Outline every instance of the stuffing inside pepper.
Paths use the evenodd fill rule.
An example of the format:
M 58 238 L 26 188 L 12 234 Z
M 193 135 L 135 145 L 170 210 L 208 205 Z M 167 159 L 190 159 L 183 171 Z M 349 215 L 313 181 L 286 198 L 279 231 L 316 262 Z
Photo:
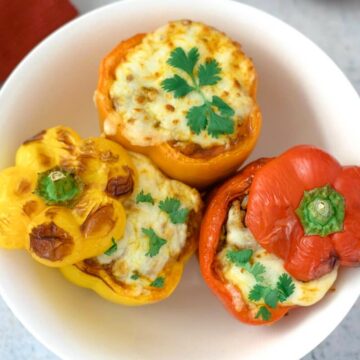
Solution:
M 123 234 L 125 226 L 125 214 L 121 201 L 131 194 L 136 181 L 132 163 L 126 151 L 119 145 L 103 138 L 90 138 L 82 140 L 76 132 L 63 126 L 58 126 L 41 132 L 23 143 L 16 153 L 16 166 L 5 169 L 0 172 L 0 181 L 2 185 L 0 192 L 0 246 L 9 249 L 26 248 L 36 260 L 48 266 L 59 267 L 75 263 L 83 259 L 101 254 L 111 245 L 113 238 L 118 238 Z
M 90 288 L 106 299 L 118 303 L 129 305 L 138 305 L 155 302 L 163 299 L 170 295 L 179 282 L 185 262 L 196 249 L 197 241 L 197 232 L 201 209 L 201 200 L 197 191 L 177 181 L 168 179 L 152 164 L 150 160 L 139 154 L 129 153 L 136 168 L 138 182 L 132 195 L 123 202 L 126 214 L 126 227 L 124 235 L 117 238 L 104 254 L 61 269 L 66 278 L 78 285 Z

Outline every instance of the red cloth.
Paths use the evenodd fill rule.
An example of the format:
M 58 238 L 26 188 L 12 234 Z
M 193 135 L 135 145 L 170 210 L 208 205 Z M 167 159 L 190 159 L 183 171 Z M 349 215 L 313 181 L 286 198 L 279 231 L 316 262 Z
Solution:
M 78 12 L 74 6 L 67 0 L 0 0 L 0 82 L 4 81 L 13 69 L 32 48 L 45 37 L 56 29 L 76 16 Z

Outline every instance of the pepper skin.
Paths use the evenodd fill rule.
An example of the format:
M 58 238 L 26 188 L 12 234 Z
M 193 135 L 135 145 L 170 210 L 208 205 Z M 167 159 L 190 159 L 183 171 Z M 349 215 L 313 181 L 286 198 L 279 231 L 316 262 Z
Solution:
M 246 224 L 262 247 L 285 261 L 285 269 L 298 280 L 309 281 L 320 277 L 330 272 L 338 261 L 344 266 L 358 266 L 360 262 L 360 197 L 358 189 L 360 188 L 360 167 L 354 166 L 343 167 L 331 156 L 318 148 L 303 145 L 292 148 L 281 155 L 264 167 L 257 173 L 250 189 L 248 206 L 246 218 Z M 323 236 L 315 233 L 306 234 L 299 215 L 299 207 L 301 200 L 305 197 L 304 192 L 329 186 L 345 200 L 345 215 L 341 228 Z M 334 208 L 334 214 L 340 211 L 339 205 L 329 205 Z M 316 224 L 321 231 L 321 224 Z
M 103 138 L 90 138 L 83 140 L 72 130 L 61 125 L 41 132 L 23 143 L 16 153 L 16 166 L 0 171 L 0 181 L 2 185 L 0 192 L 0 246 L 9 249 L 26 248 L 34 259 L 47 266 L 59 267 L 75 263 L 83 259 L 101 254 L 111 245 L 113 237 L 118 238 L 123 234 L 126 220 L 124 210 L 120 200 L 133 190 L 131 189 L 121 192 L 121 187 L 108 186 L 109 183 L 129 183 L 136 181 L 131 161 L 126 151 L 117 144 Z
M 258 107 L 254 104 L 254 108 L 247 120 L 248 133 L 229 150 L 223 151 L 218 154 L 196 158 L 185 155 L 168 143 L 164 143 L 153 146 L 136 146 L 131 144 L 122 134 L 121 126 L 117 126 L 115 135 L 109 135 L 109 138 L 118 142 L 126 148 L 146 155 L 151 158 L 158 167 L 166 174 L 170 177 L 183 182 L 191 186 L 199 188 L 204 188 L 210 185 L 216 181 L 224 178 L 234 172 L 249 155 L 255 145 L 261 129 L 261 114 Z M 99 73 L 99 79 L 97 89 L 95 93 L 95 102 L 98 110 L 101 130 L 104 131 L 104 124 L 106 120 L 114 124 L 118 123 L 118 115 L 114 109 L 109 93 L 110 89 L 115 78 L 115 72 L 118 65 L 125 57 L 127 52 L 140 43 L 145 35 L 139 34 L 118 44 L 103 60 L 100 66 Z M 256 78 L 249 89 L 250 96 L 255 100 L 256 94 Z
M 220 272 L 216 270 L 215 260 L 220 240 L 222 228 L 226 220 L 229 207 L 233 200 L 245 195 L 248 191 L 255 175 L 269 160 L 267 159 L 260 159 L 246 166 L 241 172 L 230 179 L 217 189 L 211 195 L 201 225 L 199 247 L 199 257 L 201 272 L 205 281 L 212 291 L 218 296 L 225 306 L 236 318 L 245 323 L 256 325 L 270 324 L 278 320 L 287 313 L 290 307 L 283 307 L 279 306 L 274 309 L 268 308 L 271 313 L 271 321 L 265 321 L 260 318 L 256 319 L 254 314 L 245 302 L 240 291 L 235 289 L 237 298 L 243 299 L 241 309 L 237 308 L 233 299 L 234 294 L 228 290 L 226 282 L 222 278 Z

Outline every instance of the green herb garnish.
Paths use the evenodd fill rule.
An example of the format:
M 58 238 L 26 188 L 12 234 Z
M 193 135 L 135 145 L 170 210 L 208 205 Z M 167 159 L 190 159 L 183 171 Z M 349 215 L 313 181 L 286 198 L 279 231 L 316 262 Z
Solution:
M 154 204 L 154 200 L 151 194 L 149 193 L 145 194 L 143 190 L 141 190 L 141 192 L 137 194 L 136 199 L 136 203 L 147 203 Z
M 248 297 L 250 301 L 259 301 L 262 299 L 264 299 L 265 304 L 272 308 L 276 308 L 278 302 L 283 302 L 287 300 L 291 296 L 295 290 L 295 285 L 292 279 L 288 274 L 284 273 L 279 277 L 275 288 L 268 287 L 262 284 L 256 284 L 251 290 Z M 264 312 L 265 310 L 260 309 L 258 314 Z M 270 316 L 271 318 L 271 314 L 269 311 Z
M 280 302 L 284 302 L 285 301 L 294 293 L 295 289 L 295 285 L 292 279 L 288 274 L 284 273 L 279 278 L 276 285 L 278 292 L 278 297 Z
M 262 282 L 264 279 L 263 275 L 266 271 L 266 269 L 264 265 L 258 262 L 256 263 L 255 263 L 251 266 L 247 266 L 246 269 L 249 272 L 254 276 L 257 282 Z
M 271 308 L 276 308 L 278 302 L 284 302 L 295 292 L 295 285 L 292 279 L 288 274 L 284 273 L 279 277 L 276 284 L 276 288 L 273 288 L 264 284 L 264 278 L 263 274 L 266 273 L 266 269 L 264 265 L 258 262 L 251 265 L 250 260 L 253 254 L 253 250 L 249 249 L 244 249 L 240 250 L 228 250 L 225 257 L 231 262 L 238 266 L 243 268 L 248 272 L 252 274 L 257 282 L 250 291 L 248 297 L 249 301 L 257 302 L 263 299 L 266 305 Z M 255 318 L 261 318 L 266 321 L 270 320 L 272 314 L 266 306 L 261 306 Z
M 114 238 L 111 239 L 112 243 L 111 247 L 108 248 L 104 253 L 105 255 L 110 256 L 116 252 L 117 248 L 117 244 Z
M 181 208 L 181 201 L 175 198 L 169 198 L 169 197 L 159 203 L 159 207 L 160 209 L 168 214 L 172 223 L 175 224 L 179 224 L 187 222 L 189 211 L 187 208 Z
M 251 290 L 248 297 L 250 301 L 260 301 L 263 297 L 266 290 L 266 287 L 259 284 L 256 284 Z
M 158 236 L 152 228 L 142 228 L 142 232 L 149 238 L 149 249 L 147 253 L 144 255 L 151 257 L 152 257 L 156 256 L 159 252 L 161 247 L 167 243 L 167 240 L 164 239 Z
M 165 279 L 162 277 L 157 277 L 154 281 L 150 283 L 150 285 L 151 287 L 162 288 L 164 287 Z
M 250 273 L 255 277 L 256 281 L 260 282 L 264 280 L 262 275 L 266 270 L 264 266 L 260 263 L 254 263 L 252 266 L 249 262 L 253 254 L 253 250 L 249 249 L 244 249 L 242 250 L 229 250 L 226 255 L 227 259 L 231 262 L 238 266 L 240 266 Z
M 241 250 L 229 250 L 226 255 L 226 256 L 228 260 L 236 265 L 240 266 L 244 266 L 250 259 L 253 254 L 253 250 L 249 249 L 245 249 Z
M 265 321 L 269 321 L 271 317 L 271 313 L 265 306 L 261 306 L 255 317 L 256 319 L 260 317 Z
M 232 117 L 235 113 L 233 109 L 224 101 L 219 96 L 213 96 L 211 100 L 207 99 L 201 88 L 205 86 L 213 86 L 221 80 L 221 68 L 218 62 L 214 59 L 208 59 L 204 64 L 199 65 L 197 73 L 193 71 L 199 59 L 199 53 L 198 49 L 194 47 L 187 53 L 179 47 L 174 49 L 171 53 L 167 63 L 173 67 L 182 70 L 190 77 L 191 85 L 186 80 L 177 74 L 162 81 L 161 86 L 167 92 L 173 92 L 175 98 L 181 98 L 193 91 L 197 92 L 203 100 L 203 104 L 199 106 L 192 106 L 186 114 L 187 124 L 193 132 L 197 134 L 206 129 L 209 135 L 216 138 L 223 134 L 232 134 L 234 131 L 234 125 Z
M 139 274 L 135 272 L 135 273 L 132 274 L 130 278 L 133 280 L 135 280 L 139 279 L 140 275 Z

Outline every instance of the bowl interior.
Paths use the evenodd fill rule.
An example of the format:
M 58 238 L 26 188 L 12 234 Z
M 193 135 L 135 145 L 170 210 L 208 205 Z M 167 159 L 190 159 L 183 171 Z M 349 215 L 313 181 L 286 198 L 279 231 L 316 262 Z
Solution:
M 13 163 L 15 151 L 22 141 L 41 129 L 60 124 L 71 126 L 85 136 L 98 134 L 97 116 L 92 99 L 97 80 L 97 71 L 100 60 L 117 42 L 139 32 L 150 31 L 172 19 L 187 18 L 203 21 L 223 31 L 242 44 L 244 49 L 253 59 L 259 74 L 259 101 L 263 112 L 264 124 L 260 141 L 251 158 L 274 155 L 295 144 L 306 143 L 318 145 L 329 151 L 345 164 L 356 163 L 360 149 L 358 138 L 360 110 L 358 97 L 346 79 L 327 56 L 300 34 L 281 22 L 253 8 L 230 1 L 184 0 L 180 2 L 171 0 L 132 0 L 114 4 L 86 15 L 57 32 L 32 52 L 11 76 L 0 94 L 0 114 L 2 150 L 0 160 L 1 168 Z M 200 359 L 234 359 L 238 358 L 257 359 L 276 353 L 278 358 L 300 358 L 326 337 L 346 314 L 360 293 L 360 272 L 355 270 L 342 270 L 334 292 L 329 293 L 321 303 L 308 309 L 297 309 L 275 326 L 258 328 L 244 326 L 232 318 L 205 286 L 200 276 L 196 258 L 190 261 L 180 285 L 171 298 L 161 303 L 138 308 L 123 307 L 106 302 L 90 291 L 76 287 L 66 281 L 57 270 L 46 268 L 34 262 L 23 251 L 0 251 L 0 289 L 2 295 L 15 314 L 35 336 L 57 354 L 65 358 L 110 359 Z

